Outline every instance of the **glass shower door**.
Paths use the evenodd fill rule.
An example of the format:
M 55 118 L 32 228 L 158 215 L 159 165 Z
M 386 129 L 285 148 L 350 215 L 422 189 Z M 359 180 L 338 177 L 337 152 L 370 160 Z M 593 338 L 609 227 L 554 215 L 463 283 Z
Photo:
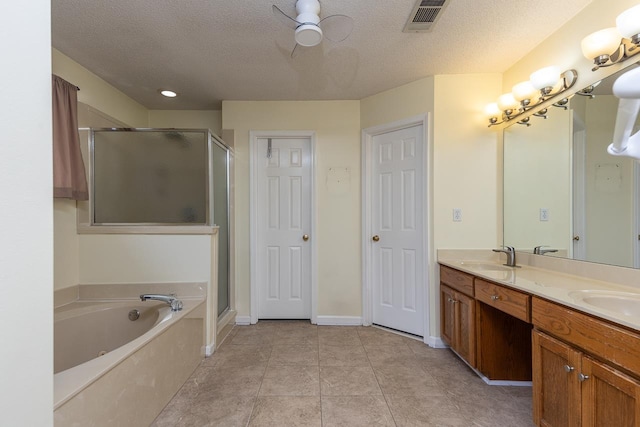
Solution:
M 229 149 L 214 138 L 213 137 L 212 152 L 213 212 L 213 223 L 219 227 L 218 286 L 218 303 L 217 312 L 218 316 L 222 315 L 225 311 L 229 309 L 230 301 L 230 286 L 229 271 L 230 267 L 229 258 L 229 158 L 230 156 Z

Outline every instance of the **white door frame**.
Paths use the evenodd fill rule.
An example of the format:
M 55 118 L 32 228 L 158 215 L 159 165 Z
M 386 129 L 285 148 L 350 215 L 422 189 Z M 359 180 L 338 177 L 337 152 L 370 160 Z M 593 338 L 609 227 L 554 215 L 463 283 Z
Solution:
M 423 339 L 425 343 L 429 342 L 430 330 L 429 315 L 430 311 L 429 300 L 429 273 L 432 267 L 431 256 L 432 229 L 431 214 L 431 144 L 429 136 L 429 114 L 424 114 L 386 124 L 363 129 L 361 150 L 362 154 L 361 174 L 362 190 L 362 252 L 363 256 L 362 275 L 363 325 L 368 326 L 372 324 L 373 310 L 373 296 L 371 272 L 373 250 L 371 237 L 373 233 L 372 226 L 372 214 L 369 208 L 372 200 L 372 181 L 373 161 L 372 144 L 375 136 L 418 125 L 423 125 L 423 189 L 424 193 L 423 218 L 423 242 L 425 267 L 423 271 L 423 314 L 424 318 L 423 329 Z
M 258 238 L 258 180 L 258 139 L 263 138 L 309 138 L 310 144 L 311 210 L 311 240 L 311 323 L 317 324 L 317 247 L 316 218 L 316 181 L 315 177 L 316 161 L 315 156 L 316 136 L 314 131 L 250 131 L 249 147 L 250 185 L 250 277 L 251 325 L 258 322 L 258 272 L 257 268 Z
M 586 245 L 587 241 L 586 222 L 586 127 L 583 121 L 574 113 L 572 113 L 572 162 L 571 166 L 572 174 L 571 178 L 572 182 L 571 191 L 572 191 L 571 212 L 572 224 L 569 237 L 568 254 L 569 258 L 582 260 L 586 259 Z M 573 240 L 574 236 L 580 236 L 579 244 Z

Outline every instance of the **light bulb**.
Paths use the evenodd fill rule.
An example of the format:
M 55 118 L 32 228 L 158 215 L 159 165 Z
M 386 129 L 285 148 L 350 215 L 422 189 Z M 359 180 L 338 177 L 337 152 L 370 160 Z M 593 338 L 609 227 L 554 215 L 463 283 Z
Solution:
M 627 10 L 619 15 L 616 20 L 616 25 L 619 32 L 623 37 L 631 39 L 637 44 L 640 42 L 640 4 Z
M 496 118 L 500 117 L 501 113 L 501 111 L 497 103 L 491 103 L 486 106 L 484 110 L 485 114 L 488 118 Z
M 560 78 L 560 71 L 558 67 L 554 66 L 549 66 L 539 70 L 535 72 L 530 75 L 530 81 L 534 88 L 548 93 L 557 83 Z
M 515 99 L 519 102 L 524 103 L 528 105 L 531 101 L 537 102 L 537 99 L 533 100 L 538 94 L 538 90 L 532 85 L 530 81 L 526 81 L 514 85 L 512 89 L 512 93 Z
M 611 27 L 593 33 L 584 38 L 581 43 L 582 51 L 585 57 L 600 65 L 608 60 L 609 56 L 615 52 L 619 48 L 622 37 L 617 28 L 615 27 Z
M 515 99 L 512 93 L 507 93 L 500 96 L 497 103 L 501 111 L 505 112 L 506 116 L 510 116 L 514 114 L 514 110 L 517 110 L 520 106 L 519 102 Z

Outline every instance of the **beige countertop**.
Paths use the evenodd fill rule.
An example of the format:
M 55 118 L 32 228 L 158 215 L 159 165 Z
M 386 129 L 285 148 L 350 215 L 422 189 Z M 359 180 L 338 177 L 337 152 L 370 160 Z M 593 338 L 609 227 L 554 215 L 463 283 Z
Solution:
M 599 280 L 595 280 L 587 277 L 570 274 L 524 265 L 515 268 L 504 266 L 501 261 L 492 256 L 483 256 L 472 258 L 468 258 L 470 254 L 462 251 L 460 255 L 446 254 L 439 254 L 438 263 L 473 275 L 482 278 L 514 288 L 616 323 L 640 331 L 640 287 L 636 287 Z M 621 304 L 631 306 L 625 315 L 621 310 L 601 307 L 612 301 L 616 304 Z M 596 301 L 594 305 L 587 301 Z

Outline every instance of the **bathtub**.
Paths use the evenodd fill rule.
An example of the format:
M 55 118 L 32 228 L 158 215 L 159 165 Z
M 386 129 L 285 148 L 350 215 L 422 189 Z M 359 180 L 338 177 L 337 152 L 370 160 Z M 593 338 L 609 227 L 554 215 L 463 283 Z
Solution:
M 141 301 L 133 299 L 85 300 L 80 299 L 56 308 L 54 312 L 54 420 L 56 426 L 149 425 L 196 368 L 203 356 L 205 307 L 204 298 L 184 298 L 178 294 L 184 303 L 183 311 L 171 312 L 169 305 L 156 301 Z M 133 318 L 140 315 L 135 321 L 128 318 L 131 311 Z M 141 293 L 149 292 L 146 288 Z

